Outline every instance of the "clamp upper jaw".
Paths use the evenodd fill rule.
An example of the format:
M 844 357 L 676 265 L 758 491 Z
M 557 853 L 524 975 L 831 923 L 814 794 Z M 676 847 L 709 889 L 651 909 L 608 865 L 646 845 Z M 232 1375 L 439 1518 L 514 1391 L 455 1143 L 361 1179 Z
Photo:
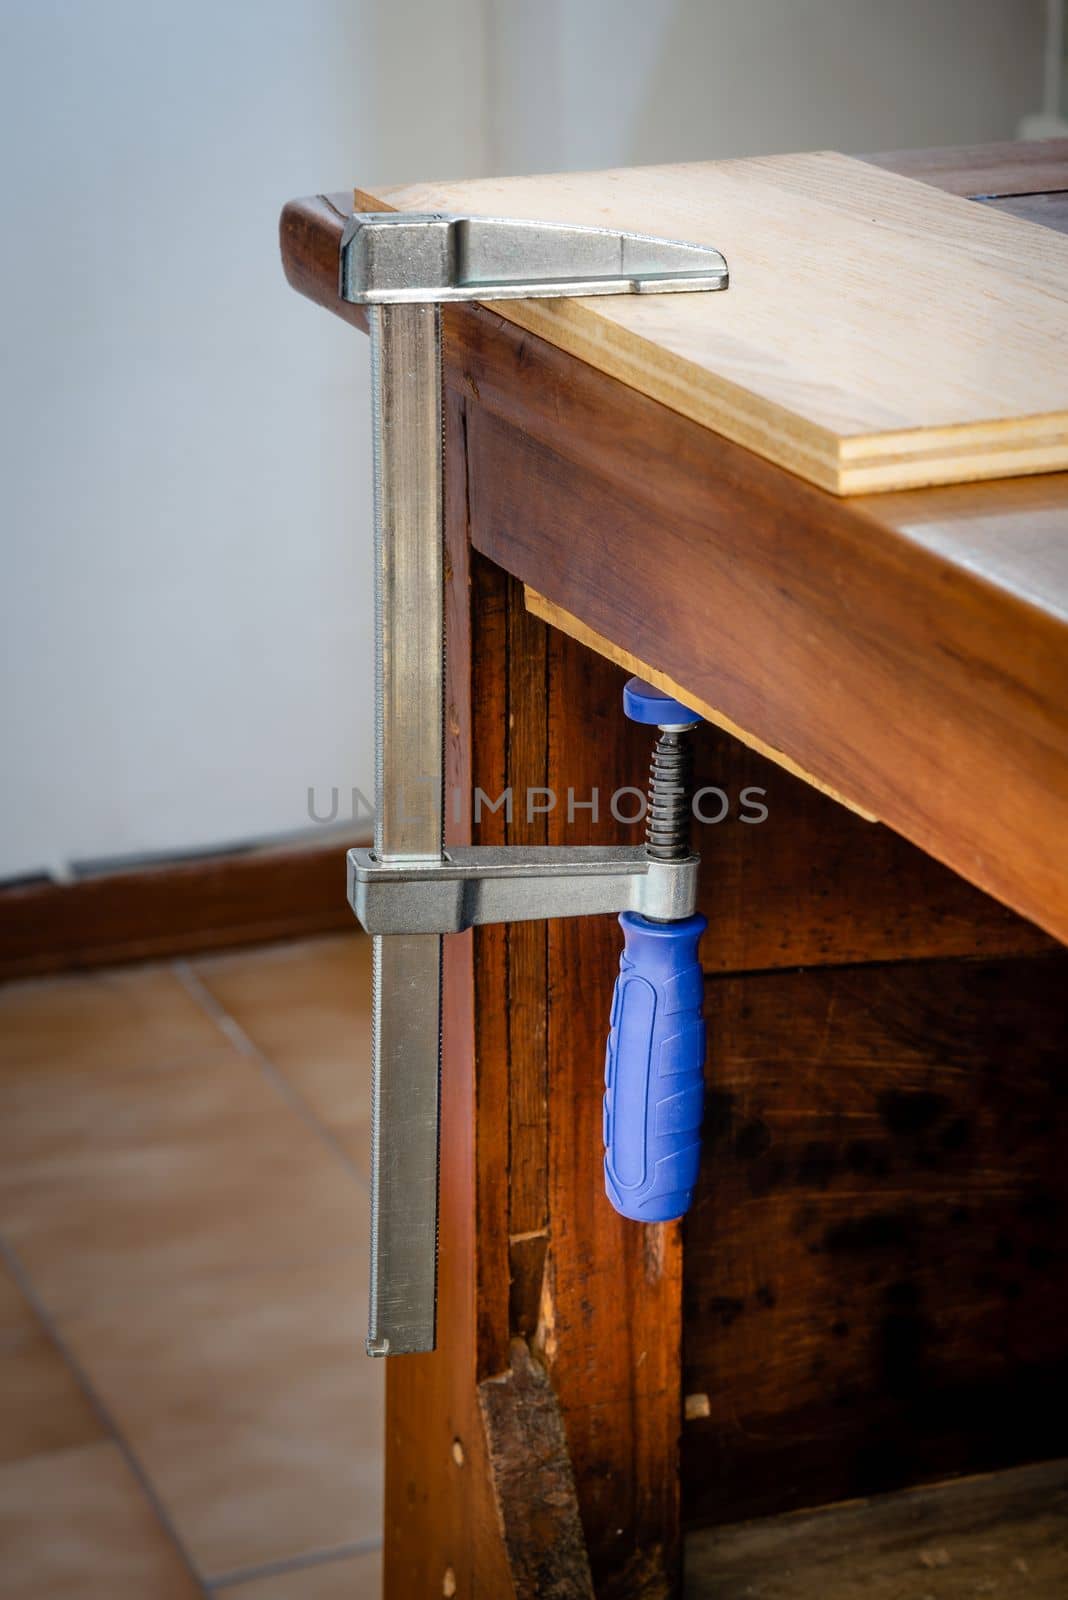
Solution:
M 349 218 L 341 242 L 340 296 L 348 302 L 367 305 L 440 303 L 634 293 L 689 292 L 727 288 L 728 272 L 724 258 L 716 248 L 619 230 L 494 217 L 395 212 L 356 214 Z

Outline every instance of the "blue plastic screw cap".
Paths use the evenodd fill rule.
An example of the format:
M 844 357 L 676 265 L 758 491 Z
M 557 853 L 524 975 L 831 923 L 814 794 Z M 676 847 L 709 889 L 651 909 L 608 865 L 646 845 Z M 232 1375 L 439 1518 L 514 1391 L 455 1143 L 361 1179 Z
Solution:
M 613 998 L 605 1071 L 604 1126 L 606 1193 L 621 1215 L 640 1222 L 659 1222 L 682 1217 L 690 1204 L 698 1173 L 704 1086 L 705 1030 L 703 1015 L 703 975 L 696 952 L 707 922 L 701 914 L 671 922 L 655 922 L 629 911 L 618 917 L 626 938 Z
M 628 718 L 642 724 L 675 726 L 696 724 L 703 720 L 701 716 L 651 684 L 637 677 L 631 677 L 625 685 L 623 692 L 624 711 Z

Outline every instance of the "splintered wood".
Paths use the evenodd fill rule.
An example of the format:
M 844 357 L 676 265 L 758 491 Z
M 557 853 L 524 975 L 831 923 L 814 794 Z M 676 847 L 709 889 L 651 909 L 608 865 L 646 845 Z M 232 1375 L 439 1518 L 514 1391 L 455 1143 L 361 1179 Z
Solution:
M 1068 237 L 833 152 L 797 155 L 592 173 L 415 185 L 356 194 L 359 209 L 451 210 L 627 228 L 715 245 L 728 259 L 732 286 L 724 293 L 498 302 L 500 315 L 665 404 L 835 493 L 845 494 L 1049 471 L 1068 466 Z

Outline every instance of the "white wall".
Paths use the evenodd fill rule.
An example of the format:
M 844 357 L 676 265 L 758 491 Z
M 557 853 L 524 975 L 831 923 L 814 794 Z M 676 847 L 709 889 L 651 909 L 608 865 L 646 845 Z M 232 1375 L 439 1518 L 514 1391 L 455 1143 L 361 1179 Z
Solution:
M 1068 133 L 1068 0 L 1045 0 L 1047 17 L 1043 88 L 1041 108 L 1021 120 L 1017 136 L 1026 139 L 1041 139 L 1063 137 Z
M 668 0 L 539 0 L 494 0 L 490 63 L 499 89 L 490 128 L 499 170 L 581 169 L 830 147 L 855 152 L 1014 138 L 1019 119 L 1041 102 L 1046 0 Z
M 1011 137 L 1019 117 L 1041 103 L 1043 0 L 471 0 L 435 4 L 409 0 L 183 0 L 4 0 L 0 10 L 0 148 L 4 153 L 0 465 L 3 515 L 2 637 L 7 668 L 0 731 L 4 759 L 0 876 L 94 858 L 217 844 L 303 827 L 307 785 L 371 787 L 369 454 L 365 342 L 286 288 L 273 244 L 278 208 L 287 197 L 362 181 L 619 164 L 821 146 L 857 150 Z
M 306 786 L 356 783 L 371 794 L 369 482 L 366 340 L 288 290 L 276 246 L 277 214 L 286 198 L 367 179 L 396 180 L 439 164 L 448 171 L 481 170 L 484 157 L 479 0 L 448 5 L 307 0 L 14 0 L 0 5 L 0 135 L 5 243 L 0 255 L 0 476 L 3 537 L 0 618 L 5 666 L 0 742 L 3 753 L 0 877 L 75 860 L 241 840 L 307 826 Z

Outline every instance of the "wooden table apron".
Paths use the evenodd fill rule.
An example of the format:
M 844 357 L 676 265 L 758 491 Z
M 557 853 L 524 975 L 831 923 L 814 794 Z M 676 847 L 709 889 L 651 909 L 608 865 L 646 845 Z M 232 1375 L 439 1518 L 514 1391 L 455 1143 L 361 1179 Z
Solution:
M 1050 939 L 1008 907 L 1063 938 L 1068 933 L 1065 669 L 1068 665 L 1067 475 L 846 501 L 823 494 L 474 306 L 446 312 L 447 631 L 447 780 L 451 794 L 544 786 L 585 798 L 592 786 L 642 782 L 648 741 L 618 715 L 618 669 L 526 612 L 524 582 L 637 659 L 649 662 L 891 828 L 872 827 L 724 735 L 708 732 L 704 758 L 735 781 L 773 782 L 790 827 L 760 856 L 736 833 L 720 849 L 704 897 L 715 918 L 705 968 L 725 973 L 811 964 L 989 957 L 994 973 L 1027 956 L 1029 973 L 1062 962 Z M 598 1125 L 606 998 L 620 943 L 613 920 L 600 918 L 482 930 L 446 941 L 439 1350 L 388 1364 L 385 1593 L 508 1596 L 596 1593 L 649 1596 L 673 1592 L 679 1578 L 682 1252 L 678 1226 L 639 1228 L 616 1217 L 601 1195 Z M 958 192 L 994 194 L 1002 171 L 1015 197 L 1068 188 L 1068 147 L 1033 162 L 1016 146 L 879 160 Z M 281 230 L 291 283 L 358 327 L 363 315 L 336 300 L 337 245 L 345 203 L 320 199 L 288 206 Z M 521 804 L 512 813 L 448 814 L 452 842 L 563 842 L 565 809 L 527 821 Z M 609 820 L 580 812 L 568 840 L 631 838 Z M 550 1374 L 551 1390 L 534 1395 L 518 1337 Z M 514 1460 L 516 1439 L 541 1465 Z

